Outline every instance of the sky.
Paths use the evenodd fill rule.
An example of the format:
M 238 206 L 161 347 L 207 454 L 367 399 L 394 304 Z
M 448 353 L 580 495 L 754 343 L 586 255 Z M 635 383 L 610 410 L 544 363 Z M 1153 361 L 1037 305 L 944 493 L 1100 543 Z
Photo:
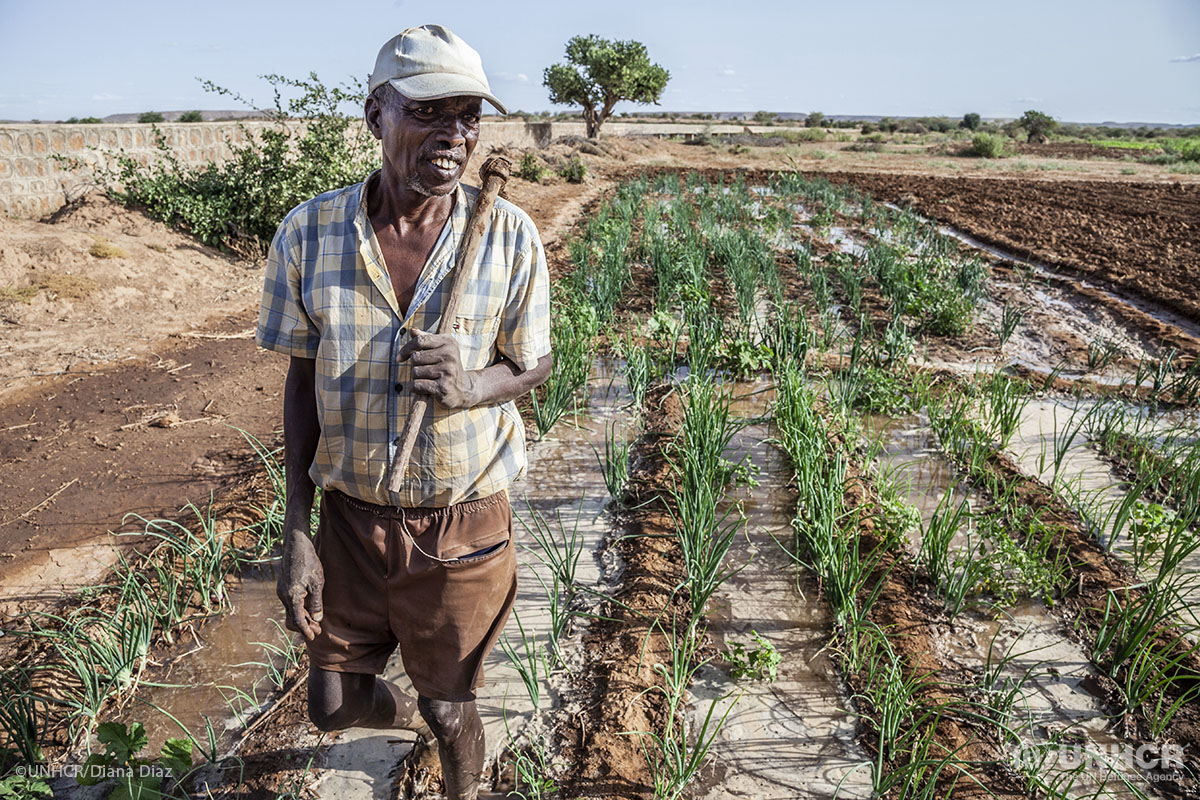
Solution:
M 660 102 L 661 110 L 701 112 L 756 110 L 902 116 L 981 114 L 986 117 L 1015 117 L 1033 107 L 1061 120 L 1200 124 L 1200 0 L 1010 0 L 982 3 L 877 0 L 736 2 L 625 0 L 536 2 L 385 0 L 341 3 L 292 0 L 286 3 L 210 0 L 202 3 L 47 0 L 0 0 L 0 119 L 49 120 L 145 111 L 237 108 L 235 101 L 205 93 L 197 78 L 208 79 L 265 106 L 271 103 L 270 89 L 258 76 L 269 73 L 300 77 L 314 70 L 327 84 L 367 77 L 381 44 L 408 26 L 434 22 L 448 26 L 480 52 L 494 93 L 514 111 L 568 110 L 550 105 L 541 77 L 546 66 L 563 60 L 565 42 L 579 33 L 640 41 L 671 76 Z M 616 111 L 655 110 L 624 102 Z

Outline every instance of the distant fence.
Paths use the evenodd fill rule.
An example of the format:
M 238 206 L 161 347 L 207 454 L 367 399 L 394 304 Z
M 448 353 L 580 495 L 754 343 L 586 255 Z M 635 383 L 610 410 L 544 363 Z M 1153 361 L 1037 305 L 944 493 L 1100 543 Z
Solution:
M 121 150 L 146 164 L 160 156 L 150 124 L 24 124 L 0 125 L 0 214 L 33 219 L 51 213 L 93 186 L 90 170 L 71 172 L 50 157 L 54 154 L 74 158 L 87 165 L 115 164 L 109 153 Z M 230 154 L 228 143 L 243 144 L 248 133 L 255 134 L 274 123 L 263 121 L 231 122 L 161 123 L 157 126 L 175 157 L 188 164 L 225 160 Z M 542 147 L 564 136 L 584 136 L 584 123 L 565 122 L 484 121 L 479 145 L 523 148 Z M 693 136 L 702 132 L 718 135 L 740 133 L 747 129 L 739 124 L 634 123 L 611 121 L 605 124 L 604 135 Z M 751 126 L 754 133 L 767 133 L 773 129 Z

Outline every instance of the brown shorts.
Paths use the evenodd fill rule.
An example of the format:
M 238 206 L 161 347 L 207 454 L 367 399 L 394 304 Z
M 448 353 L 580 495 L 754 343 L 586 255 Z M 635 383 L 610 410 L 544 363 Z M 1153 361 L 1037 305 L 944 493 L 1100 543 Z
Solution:
M 497 640 L 517 595 L 516 561 L 511 512 L 506 491 L 443 508 L 405 509 L 404 518 L 411 538 L 402 531 L 400 509 L 363 502 L 336 491 L 324 492 L 315 546 L 324 570 L 323 611 L 320 635 L 307 645 L 312 665 L 335 672 L 380 674 L 398 644 L 404 668 L 419 694 L 432 699 L 459 702 L 475 699 L 474 689 L 483 684 L 483 662 Z M 450 560 L 443 564 L 426 556 Z

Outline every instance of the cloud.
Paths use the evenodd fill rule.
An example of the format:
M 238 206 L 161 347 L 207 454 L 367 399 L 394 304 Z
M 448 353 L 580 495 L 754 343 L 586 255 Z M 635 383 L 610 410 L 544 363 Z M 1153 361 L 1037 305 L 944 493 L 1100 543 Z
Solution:
M 731 77 L 736 75 L 736 70 L 730 66 L 727 65 L 718 70 L 717 75 L 725 77 Z
M 495 79 L 499 81 L 523 84 L 529 84 L 529 78 L 527 74 L 523 73 L 519 73 L 515 74 L 507 72 L 498 72 L 494 74 Z
M 103 93 L 93 94 L 90 100 L 97 101 L 106 101 L 123 100 L 122 96 L 106 92 Z
M 1200 53 L 1197 53 L 1190 56 L 1182 56 L 1169 59 L 1169 63 L 1179 63 L 1200 62 Z

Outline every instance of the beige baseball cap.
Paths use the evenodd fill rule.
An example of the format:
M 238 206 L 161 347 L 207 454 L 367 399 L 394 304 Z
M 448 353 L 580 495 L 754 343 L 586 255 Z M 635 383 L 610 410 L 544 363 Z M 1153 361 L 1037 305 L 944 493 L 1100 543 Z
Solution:
M 430 100 L 462 95 L 477 96 L 487 100 L 502 114 L 508 113 L 502 103 L 492 94 L 478 53 L 463 40 L 448 29 L 439 25 L 426 25 L 407 29 L 384 44 L 379 53 L 369 80 L 369 92 L 388 82 L 402 94 L 412 99 Z

